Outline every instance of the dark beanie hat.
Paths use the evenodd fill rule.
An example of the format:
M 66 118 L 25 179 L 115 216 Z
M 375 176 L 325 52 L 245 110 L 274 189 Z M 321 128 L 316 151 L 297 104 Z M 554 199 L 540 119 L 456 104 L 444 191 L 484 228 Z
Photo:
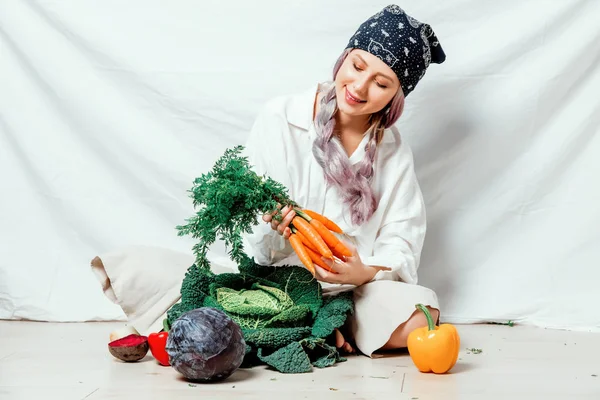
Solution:
M 408 15 L 397 5 L 390 5 L 371 17 L 360 26 L 357 31 L 351 38 L 346 48 L 354 48 L 366 51 L 378 57 L 394 71 L 399 79 L 405 96 L 410 93 L 425 74 L 426 70 L 431 63 L 442 64 L 445 60 L 445 54 L 437 38 L 430 25 L 423 23 Z

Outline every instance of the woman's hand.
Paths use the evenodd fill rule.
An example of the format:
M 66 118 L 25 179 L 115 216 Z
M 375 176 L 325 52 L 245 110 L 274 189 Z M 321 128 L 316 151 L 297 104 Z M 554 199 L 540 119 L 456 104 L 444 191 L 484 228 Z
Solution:
M 289 225 L 293 219 L 296 215 L 291 206 L 285 206 L 281 212 L 282 217 L 281 221 L 276 220 L 278 219 L 273 218 L 278 212 L 281 207 L 281 204 L 277 204 L 277 209 L 270 214 L 263 215 L 263 221 L 271 224 L 271 228 L 276 231 L 285 238 L 289 239 L 291 232 Z
M 332 268 L 336 273 L 329 272 L 315 264 L 316 275 L 318 280 L 329 283 L 336 284 L 351 284 L 357 286 L 364 284 L 372 280 L 379 270 L 391 270 L 391 268 L 383 267 L 368 266 L 363 263 L 355 247 L 344 241 L 344 245 L 352 252 L 352 256 L 347 257 L 343 260 L 338 261 L 337 258 L 335 261 L 322 257 L 324 262 Z

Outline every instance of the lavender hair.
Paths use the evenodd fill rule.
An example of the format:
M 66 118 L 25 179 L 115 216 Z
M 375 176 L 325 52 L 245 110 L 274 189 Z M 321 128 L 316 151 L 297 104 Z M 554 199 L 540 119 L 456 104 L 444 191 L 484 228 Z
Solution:
M 364 133 L 371 136 L 366 146 L 366 156 L 361 160 L 355 173 L 350 163 L 349 158 L 341 144 L 338 140 L 332 140 L 335 127 L 335 115 L 338 109 L 337 104 L 335 83 L 329 88 L 325 90 L 320 101 L 320 106 L 315 119 L 315 125 L 317 137 L 313 144 L 313 153 L 318 163 L 323 169 L 327 184 L 335 186 L 338 190 L 343 200 L 344 204 L 348 206 L 353 224 L 359 225 L 369 220 L 377 208 L 377 200 L 370 185 L 374 170 L 373 166 L 376 153 L 376 148 L 383 138 L 384 130 L 392 126 L 402 114 L 404 106 L 404 95 L 400 88 L 389 104 L 380 111 L 371 115 L 369 129 Z M 340 56 L 336 62 L 333 71 L 333 78 L 334 82 L 344 61 L 352 49 L 346 49 Z

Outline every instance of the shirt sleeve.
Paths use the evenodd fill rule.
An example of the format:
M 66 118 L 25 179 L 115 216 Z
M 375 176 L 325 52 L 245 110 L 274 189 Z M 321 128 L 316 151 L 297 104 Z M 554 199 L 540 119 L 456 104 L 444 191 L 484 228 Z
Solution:
M 243 155 L 247 157 L 251 168 L 259 175 L 264 175 L 270 177 L 287 187 L 291 196 L 291 178 L 286 167 L 287 159 L 283 140 L 287 131 L 287 124 L 285 119 L 271 104 L 267 104 L 256 118 L 244 147 Z M 261 213 L 256 217 L 259 223 L 252 228 L 252 232 L 242 234 L 244 248 L 247 255 L 254 258 L 257 263 L 263 265 L 273 265 L 290 255 L 293 251 L 289 242 L 271 228 L 270 224 L 263 222 Z
M 398 178 L 390 197 L 390 201 L 387 205 L 387 209 L 375 240 L 373 254 L 362 261 L 367 265 L 380 266 L 391 268 L 391 271 L 379 271 L 372 280 L 392 280 L 401 281 L 412 284 L 416 284 L 418 280 L 417 273 L 426 230 L 426 217 L 424 201 L 414 170 L 413 157 L 409 148 L 403 156 Z

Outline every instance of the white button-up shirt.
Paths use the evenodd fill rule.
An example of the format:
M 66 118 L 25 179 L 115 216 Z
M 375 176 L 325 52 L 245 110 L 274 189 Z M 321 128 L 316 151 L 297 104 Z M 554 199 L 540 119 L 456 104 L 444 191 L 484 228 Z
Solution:
M 327 186 L 322 169 L 312 154 L 312 144 L 316 137 L 313 121 L 313 108 L 318 85 L 307 91 L 296 95 L 278 97 L 268 102 L 259 114 L 248 137 L 244 152 L 255 172 L 260 175 L 265 174 L 288 188 L 290 197 L 302 207 L 322 214 L 338 224 L 347 236 L 339 239 L 349 240 L 355 245 L 364 264 L 389 267 L 392 271 L 379 271 L 373 280 L 397 280 L 417 284 L 417 270 L 426 229 L 425 208 L 420 188 L 414 171 L 412 151 L 406 142 L 402 142 L 398 130 L 394 127 L 385 130 L 382 141 L 378 146 L 374 164 L 372 187 L 379 203 L 377 209 L 369 221 L 360 226 L 352 224 L 349 212 L 335 188 Z M 264 223 L 260 215 L 259 225 L 255 226 L 252 234 L 244 234 L 244 247 L 247 254 L 263 265 L 302 265 L 288 241 L 271 229 L 270 224 Z M 350 162 L 354 167 L 365 156 L 365 147 L 369 139 L 366 135 L 359 146 L 350 156 Z

